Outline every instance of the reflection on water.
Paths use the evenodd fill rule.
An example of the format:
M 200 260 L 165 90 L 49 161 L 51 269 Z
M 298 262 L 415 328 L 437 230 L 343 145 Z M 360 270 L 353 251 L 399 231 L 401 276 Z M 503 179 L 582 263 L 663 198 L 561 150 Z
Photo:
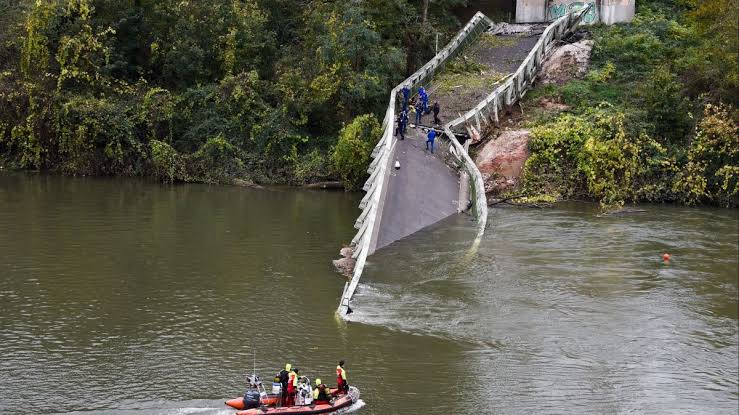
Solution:
M 337 324 L 333 314 L 344 283 L 330 265 L 340 245 L 351 238 L 360 195 L 280 189 L 258 190 L 212 186 L 164 186 L 132 180 L 74 179 L 44 176 L 0 175 L 0 376 L 0 413 L 83 412 L 122 414 L 227 414 L 222 400 L 242 393 L 243 379 L 256 360 L 257 371 L 266 379 L 287 361 L 301 368 L 303 373 L 332 381 L 336 359 L 346 358 L 350 382 L 360 387 L 365 405 L 359 413 L 738 413 L 737 210 L 648 206 L 644 215 L 601 217 L 589 205 L 564 205 L 552 210 L 498 209 L 490 211 L 490 226 L 473 262 L 463 260 L 476 229 L 467 216 L 458 216 L 382 250 L 371 257 L 348 324 Z M 668 266 L 660 261 L 662 251 L 674 255 Z

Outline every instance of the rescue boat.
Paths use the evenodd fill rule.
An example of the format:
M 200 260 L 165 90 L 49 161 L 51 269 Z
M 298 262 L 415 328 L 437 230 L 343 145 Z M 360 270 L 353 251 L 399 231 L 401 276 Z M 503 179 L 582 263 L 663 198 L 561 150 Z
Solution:
M 359 391 L 356 387 L 350 386 L 349 391 L 345 394 L 340 394 L 336 396 L 329 402 L 319 401 L 304 405 L 298 405 L 287 407 L 279 407 L 263 405 L 259 407 L 236 412 L 237 415 L 261 415 L 284 414 L 315 415 L 313 414 L 328 414 L 342 411 L 348 408 L 359 400 Z M 236 398 L 226 403 L 235 408 L 235 406 L 228 403 L 234 401 L 241 400 L 241 405 L 243 409 L 243 398 Z M 332 394 L 337 390 L 332 389 Z
M 280 400 L 280 394 L 267 394 L 266 396 L 261 398 L 261 402 L 262 406 L 277 406 Z M 225 401 L 225 404 L 235 409 L 239 410 L 243 410 L 245 407 L 244 397 L 238 397 Z M 338 394 L 338 389 L 334 388 L 330 388 L 330 395 L 336 397 Z

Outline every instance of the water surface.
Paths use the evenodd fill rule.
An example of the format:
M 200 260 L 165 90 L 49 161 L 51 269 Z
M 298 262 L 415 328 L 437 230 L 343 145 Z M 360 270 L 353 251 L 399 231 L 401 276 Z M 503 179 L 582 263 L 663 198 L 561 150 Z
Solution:
M 362 390 L 363 414 L 412 413 L 737 413 L 738 401 L 737 210 L 645 206 L 646 214 L 600 217 L 591 205 L 563 205 L 551 210 L 491 209 L 488 230 L 476 256 L 467 255 L 475 229 L 468 216 L 457 216 L 372 255 L 353 305 L 356 310 L 348 324 L 338 323 L 333 314 L 344 283 L 329 264 L 341 244 L 351 239 L 360 195 L 281 188 L 260 190 L 204 185 L 163 186 L 136 180 L 80 179 L 38 175 L 0 175 L 0 413 L 18 414 L 41 410 L 47 413 L 157 414 L 164 413 L 227 414 L 223 399 L 241 394 L 244 375 L 254 366 L 266 378 L 287 361 L 331 383 L 336 360 L 346 358 L 349 380 Z M 674 255 L 668 266 L 659 259 L 663 251 Z

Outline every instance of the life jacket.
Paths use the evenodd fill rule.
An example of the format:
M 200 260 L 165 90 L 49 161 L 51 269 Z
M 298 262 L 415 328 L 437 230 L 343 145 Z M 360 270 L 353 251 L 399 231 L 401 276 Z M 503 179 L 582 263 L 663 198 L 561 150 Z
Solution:
M 320 385 L 316 387 L 313 391 L 313 396 L 314 400 L 326 401 L 330 400 L 330 396 L 329 398 L 327 391 L 326 393 L 327 387 L 325 384 L 320 384 Z
M 289 375 L 287 386 L 288 391 L 294 391 L 295 387 L 296 385 L 297 387 L 297 374 L 293 371 L 291 371 Z
M 345 382 L 346 382 L 346 373 L 344 369 L 339 364 L 336 369 L 337 379 L 337 384 L 340 385 Z

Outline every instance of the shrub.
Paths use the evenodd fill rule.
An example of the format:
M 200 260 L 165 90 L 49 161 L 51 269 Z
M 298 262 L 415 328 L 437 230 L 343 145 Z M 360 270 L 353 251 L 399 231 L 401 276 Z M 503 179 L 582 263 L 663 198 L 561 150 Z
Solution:
M 530 145 L 532 155 L 527 161 L 524 168 L 524 180 L 527 191 L 536 194 L 560 194 L 569 198 L 593 198 L 600 201 L 603 207 L 621 206 L 626 200 L 635 200 L 640 188 L 648 182 L 649 173 L 660 164 L 658 158 L 665 153 L 660 145 L 645 134 L 627 131 L 624 124 L 625 116 L 609 107 L 604 106 L 590 111 L 584 115 L 562 115 L 553 122 L 534 128 Z
M 672 188 L 686 204 L 694 204 L 706 201 L 712 201 L 728 206 L 736 205 L 739 191 L 739 129 L 732 113 L 732 108 L 722 105 L 715 105 L 707 104 L 704 109 L 703 117 L 697 126 L 696 135 L 689 147 L 686 167 L 677 176 Z
M 154 176 L 163 181 L 171 183 L 177 181 L 188 181 L 183 158 L 179 155 L 175 149 L 165 142 L 157 140 L 151 140 L 150 144 L 151 154 L 151 158 L 154 169 Z
M 361 187 L 362 183 L 367 176 L 366 171 L 368 167 L 371 152 L 382 134 L 381 126 L 373 114 L 365 114 L 357 117 L 340 131 L 338 142 L 333 149 L 331 158 L 333 167 L 347 190 L 355 190 Z
M 330 157 L 316 148 L 308 153 L 300 156 L 295 164 L 293 173 L 296 179 L 300 183 L 307 183 L 324 179 L 330 175 Z
M 233 177 L 242 177 L 246 175 L 245 164 L 240 156 L 240 152 L 238 148 L 227 141 L 222 134 L 217 136 L 209 138 L 197 152 L 192 155 L 191 159 L 194 163 L 194 168 L 198 179 L 205 182 L 212 183 L 230 182 Z

